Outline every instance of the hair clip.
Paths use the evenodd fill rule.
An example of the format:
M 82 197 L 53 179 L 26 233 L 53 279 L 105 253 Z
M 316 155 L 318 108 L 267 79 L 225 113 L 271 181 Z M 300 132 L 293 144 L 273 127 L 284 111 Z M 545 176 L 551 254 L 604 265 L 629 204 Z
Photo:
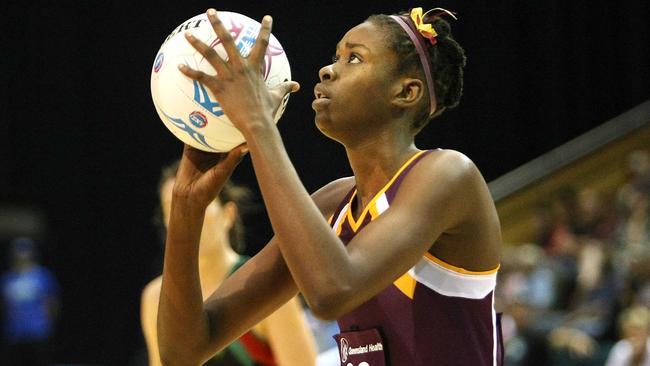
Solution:
M 439 11 L 433 16 L 436 17 L 440 14 L 444 15 L 444 14 L 448 15 L 457 20 L 457 17 L 451 12 L 445 9 L 441 8 L 434 8 L 427 11 L 423 13 L 423 9 L 420 7 L 411 9 L 410 13 L 410 17 L 414 24 L 417 30 L 424 38 L 428 39 L 431 44 L 435 45 L 437 41 L 436 38 L 438 34 L 430 23 L 424 23 L 424 17 L 428 14 L 434 11 Z

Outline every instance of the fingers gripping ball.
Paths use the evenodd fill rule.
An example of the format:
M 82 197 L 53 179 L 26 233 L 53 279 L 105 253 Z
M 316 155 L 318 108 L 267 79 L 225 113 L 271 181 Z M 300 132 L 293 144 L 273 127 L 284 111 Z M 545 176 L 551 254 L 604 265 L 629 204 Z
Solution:
M 203 56 L 192 47 L 184 37 L 184 33 L 188 31 L 198 39 L 213 48 L 222 59 L 228 58 L 226 52 L 211 26 L 206 14 L 200 14 L 184 22 L 173 30 L 163 43 L 155 58 L 151 73 L 151 94 L 158 114 L 166 127 L 183 142 L 198 149 L 209 152 L 226 152 L 245 141 L 243 136 L 224 113 L 217 99 L 203 84 L 187 77 L 178 70 L 177 65 L 182 64 L 214 76 L 217 72 Z M 239 13 L 220 11 L 219 18 L 232 35 L 235 45 L 243 57 L 247 57 L 255 43 L 261 26 L 257 21 Z M 284 50 L 277 39 L 271 34 L 261 72 L 267 87 L 271 88 L 285 81 L 291 80 L 290 66 Z M 276 124 L 284 111 L 288 98 L 287 94 L 275 116 Z

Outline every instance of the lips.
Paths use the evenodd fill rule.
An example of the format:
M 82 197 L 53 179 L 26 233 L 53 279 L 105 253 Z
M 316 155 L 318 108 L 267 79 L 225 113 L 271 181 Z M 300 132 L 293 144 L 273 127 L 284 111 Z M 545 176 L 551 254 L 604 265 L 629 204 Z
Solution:
M 329 99 L 328 93 L 325 89 L 323 85 L 319 83 L 314 87 L 314 93 L 316 100 L 321 99 L 326 98 L 324 99 Z
M 324 87 L 323 85 L 319 83 L 314 88 L 314 92 L 315 98 L 312 103 L 312 107 L 315 111 L 324 110 L 330 102 L 328 91 Z

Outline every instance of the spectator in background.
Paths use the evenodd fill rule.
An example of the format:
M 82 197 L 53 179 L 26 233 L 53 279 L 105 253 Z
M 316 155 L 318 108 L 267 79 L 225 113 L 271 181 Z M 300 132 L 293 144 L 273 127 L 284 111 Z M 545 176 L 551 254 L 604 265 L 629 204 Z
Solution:
M 49 360 L 49 344 L 54 328 L 58 311 L 58 284 L 52 273 L 46 268 L 39 264 L 36 245 L 32 239 L 26 238 L 19 238 L 12 241 L 10 245 L 10 269 L 1 277 L 2 303 L 4 319 L 3 337 L 4 353 L 2 360 L 2 365 L 17 365 L 26 366 L 47 365 Z
M 644 306 L 634 306 L 624 310 L 619 318 L 619 326 L 622 339 L 616 343 L 610 352 L 607 361 L 606 366 L 650 366 L 650 310 Z

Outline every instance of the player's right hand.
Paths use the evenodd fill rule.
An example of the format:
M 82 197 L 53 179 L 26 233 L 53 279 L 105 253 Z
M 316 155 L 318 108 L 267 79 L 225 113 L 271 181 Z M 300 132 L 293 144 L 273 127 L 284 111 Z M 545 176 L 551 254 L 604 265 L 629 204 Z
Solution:
M 204 208 L 208 206 L 217 196 L 236 167 L 248 151 L 245 143 L 236 147 L 228 153 L 211 153 L 202 151 L 194 148 L 188 145 L 185 145 L 178 172 L 176 178 L 173 193 L 174 199 L 180 199 L 184 200 L 188 203 L 198 205 Z

